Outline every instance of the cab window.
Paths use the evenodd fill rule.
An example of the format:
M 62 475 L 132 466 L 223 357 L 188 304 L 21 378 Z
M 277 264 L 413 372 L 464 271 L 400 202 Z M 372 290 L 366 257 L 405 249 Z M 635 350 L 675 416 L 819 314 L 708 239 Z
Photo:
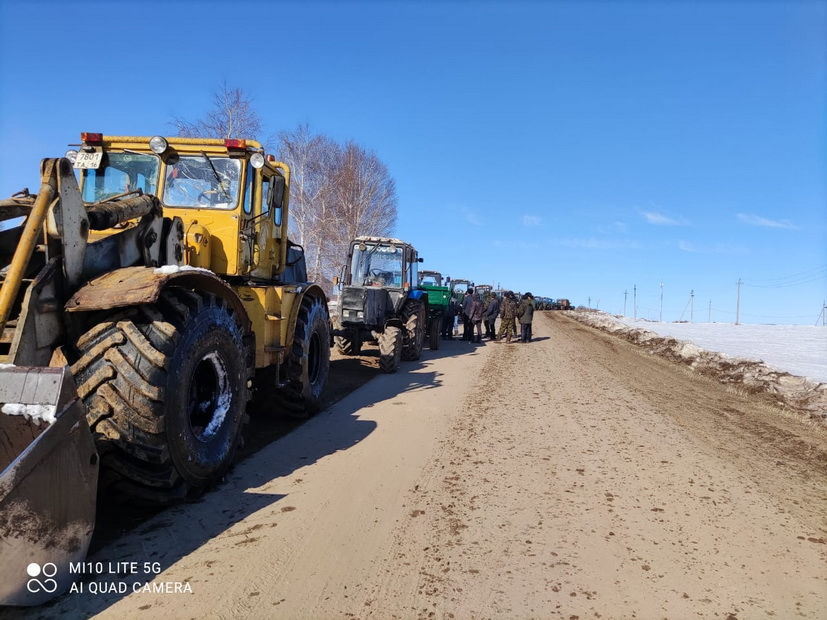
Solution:
M 271 179 L 267 177 L 262 176 L 261 185 L 261 196 L 260 200 L 261 206 L 261 214 L 269 213 L 270 207 L 270 197 Z
M 248 164 L 247 167 L 244 200 L 243 204 L 244 212 L 248 214 L 251 213 L 252 207 L 252 198 L 255 176 L 255 169 Z
M 175 207 L 192 207 L 222 209 L 233 209 L 238 203 L 241 172 L 241 162 L 237 159 L 202 154 L 195 156 L 182 156 L 175 163 L 168 165 L 163 200 L 165 205 Z

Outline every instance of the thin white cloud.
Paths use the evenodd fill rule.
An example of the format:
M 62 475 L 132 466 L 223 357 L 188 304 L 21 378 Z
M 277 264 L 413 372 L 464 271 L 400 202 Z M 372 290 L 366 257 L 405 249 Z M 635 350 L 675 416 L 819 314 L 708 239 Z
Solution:
M 604 224 L 597 227 L 597 232 L 608 235 L 613 234 L 625 234 L 628 232 L 628 228 L 627 224 L 621 221 L 615 221 L 609 224 Z
M 484 225 L 482 221 L 474 210 L 468 207 L 461 207 L 461 211 L 466 222 L 474 226 L 480 227 Z
M 774 220 L 753 214 L 739 213 L 736 215 L 740 221 L 749 225 L 761 227 L 776 228 L 781 229 L 796 230 L 799 228 L 788 220 Z
M 673 218 L 656 211 L 641 211 L 640 214 L 649 224 L 663 226 L 686 226 L 689 222 L 681 217 L 677 218 Z
M 607 239 L 585 238 L 563 238 L 552 241 L 555 245 L 569 248 L 573 248 L 597 250 L 618 249 L 639 249 L 642 247 L 640 243 L 634 240 L 622 239 Z
M 685 252 L 700 254 L 744 254 L 748 252 L 744 247 L 736 245 L 724 243 L 719 243 L 711 245 L 696 244 L 692 242 L 684 240 L 679 240 L 677 244 L 678 249 Z
M 494 246 L 500 248 L 527 250 L 535 250 L 540 248 L 539 243 L 519 241 L 507 241 L 495 240 L 493 243 Z
M 541 224 L 542 218 L 538 216 L 528 215 L 527 214 L 522 216 L 521 220 L 523 226 L 528 227 L 536 227 Z

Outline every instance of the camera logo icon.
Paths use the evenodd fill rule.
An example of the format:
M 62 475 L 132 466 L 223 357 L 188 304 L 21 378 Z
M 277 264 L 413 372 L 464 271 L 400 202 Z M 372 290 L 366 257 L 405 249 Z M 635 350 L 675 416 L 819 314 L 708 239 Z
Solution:
M 36 593 L 40 592 L 53 593 L 57 590 L 58 585 L 56 580 L 52 578 L 57 575 L 58 569 L 54 563 L 48 562 L 41 565 L 33 562 L 27 566 L 26 571 L 30 578 L 27 583 L 27 588 L 30 593 Z

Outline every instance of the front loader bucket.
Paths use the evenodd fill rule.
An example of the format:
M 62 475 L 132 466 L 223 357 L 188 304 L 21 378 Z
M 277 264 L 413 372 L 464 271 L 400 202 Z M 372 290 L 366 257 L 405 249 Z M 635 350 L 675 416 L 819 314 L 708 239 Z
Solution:
M 0 508 L 0 605 L 32 606 L 43 603 L 66 591 L 77 576 L 78 566 L 72 571 L 69 564 L 84 561 L 94 528 L 96 491 L 98 474 L 98 457 L 85 416 L 85 408 L 79 400 L 69 368 L 40 368 L 7 367 L 0 369 Z

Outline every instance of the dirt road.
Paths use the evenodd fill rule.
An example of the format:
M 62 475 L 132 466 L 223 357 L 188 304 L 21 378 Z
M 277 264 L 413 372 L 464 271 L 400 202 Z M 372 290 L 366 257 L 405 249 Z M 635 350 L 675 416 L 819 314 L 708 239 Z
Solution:
M 824 617 L 827 602 L 827 439 L 823 430 L 790 417 L 673 364 L 642 353 L 629 344 L 560 316 L 540 314 L 535 322 L 535 342 L 525 345 L 451 343 L 392 376 L 378 376 L 326 411 L 255 453 L 235 468 L 224 485 L 196 503 L 165 511 L 98 551 L 92 561 L 158 562 L 159 575 L 88 574 L 84 593 L 71 594 L 33 614 L 51 617 L 58 612 L 109 617 L 224 618 L 236 617 L 641 618 L 761 618 Z M 155 583 L 186 584 L 193 592 L 146 593 L 140 584 L 153 577 Z M 124 584 L 127 593 L 88 594 L 89 582 Z

